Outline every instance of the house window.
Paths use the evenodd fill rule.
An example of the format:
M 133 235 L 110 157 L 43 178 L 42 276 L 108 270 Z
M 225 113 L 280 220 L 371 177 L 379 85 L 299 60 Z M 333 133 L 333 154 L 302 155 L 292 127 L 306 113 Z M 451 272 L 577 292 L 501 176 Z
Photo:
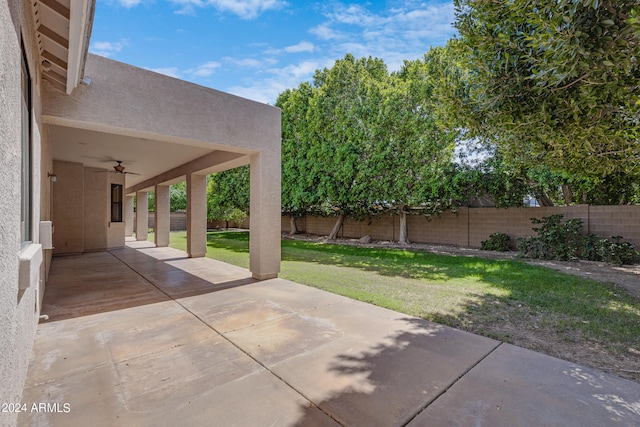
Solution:
M 22 132 L 21 141 L 22 141 L 21 154 L 21 241 L 23 245 L 32 240 L 32 217 L 31 213 L 32 197 L 31 139 L 32 131 L 32 118 L 31 79 L 28 67 L 24 45 L 22 45 L 22 60 L 21 75 L 22 101 L 21 124 Z
M 122 222 L 123 202 L 123 185 L 119 184 L 111 184 L 111 222 Z

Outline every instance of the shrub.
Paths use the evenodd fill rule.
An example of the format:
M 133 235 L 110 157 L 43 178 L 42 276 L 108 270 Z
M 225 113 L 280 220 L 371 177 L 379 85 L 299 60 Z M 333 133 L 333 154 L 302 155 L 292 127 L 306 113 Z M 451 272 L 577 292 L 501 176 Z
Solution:
M 622 236 L 613 236 L 607 239 L 603 239 L 593 234 L 584 235 L 581 219 L 572 219 L 562 224 L 563 215 L 557 214 L 540 219 L 531 218 L 532 223 L 542 225 L 538 228 L 532 228 L 538 233 L 537 237 L 518 238 L 518 249 L 521 255 L 532 258 L 554 260 L 572 260 L 581 259 L 597 261 L 603 261 L 607 263 L 618 265 L 634 263 L 638 258 L 639 254 L 632 243 L 622 241 Z
M 500 251 L 508 251 L 509 249 L 508 244 L 510 240 L 510 236 L 508 234 L 497 232 L 490 234 L 488 239 L 481 242 L 481 250 Z
M 518 239 L 518 250 L 525 256 L 533 258 L 563 260 L 571 260 L 578 259 L 583 237 L 583 229 L 581 219 L 572 219 L 563 224 L 562 222 L 563 214 L 556 214 L 541 219 L 531 218 L 532 223 L 542 225 L 532 229 L 538 233 L 538 237 L 530 237 Z
M 635 250 L 635 246 L 629 242 L 622 242 L 622 236 L 612 236 L 608 239 L 602 239 L 599 241 L 598 254 L 602 261 L 616 265 L 631 264 L 637 261 L 639 253 Z
M 593 261 L 600 261 L 602 258 L 599 253 L 600 245 L 601 247 L 601 238 L 594 234 L 588 234 L 584 236 L 581 251 L 581 259 Z

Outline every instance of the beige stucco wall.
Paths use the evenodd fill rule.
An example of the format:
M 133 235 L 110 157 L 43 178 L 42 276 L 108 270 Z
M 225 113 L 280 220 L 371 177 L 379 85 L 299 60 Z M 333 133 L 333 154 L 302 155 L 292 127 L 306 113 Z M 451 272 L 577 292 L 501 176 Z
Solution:
M 225 149 L 235 147 L 247 153 L 256 150 L 262 150 L 272 147 L 280 151 L 280 112 L 278 108 L 200 86 L 109 59 L 89 54 L 85 69 L 85 75 L 92 80 L 89 86 L 81 85 L 68 97 L 51 89 L 47 91 L 44 113 L 50 121 L 72 126 L 188 144 L 204 143 L 206 147 Z
M 38 317 L 39 284 L 40 274 L 36 273 L 25 291 L 19 291 L 19 256 L 22 251 L 20 238 L 21 150 L 21 59 L 20 39 L 21 27 L 24 28 L 24 41 L 32 79 L 34 133 L 32 137 L 33 161 L 33 190 L 32 211 L 33 225 L 32 232 L 34 244 L 38 243 L 38 224 L 41 218 L 40 163 L 48 160 L 41 156 L 40 108 L 39 91 L 39 77 L 34 66 L 36 49 L 35 41 L 29 35 L 34 33 L 23 16 L 23 8 L 29 8 L 28 3 L 12 0 L 0 3 L 0 91 L 0 151 L 2 155 L 0 174 L 0 254 L 0 402 L 20 402 Z M 17 413 L 0 412 L 0 425 L 15 425 Z
M 52 167 L 58 179 L 53 185 L 53 223 L 55 228 L 54 237 L 54 254 L 58 255 L 110 249 L 124 246 L 125 236 L 125 223 L 110 223 L 110 189 L 112 183 L 124 185 L 124 176 L 111 173 L 103 169 L 88 168 L 79 163 L 55 160 Z
M 54 254 L 61 254 L 82 253 L 84 249 L 84 170 L 82 163 L 66 162 L 53 160 L 53 171 L 57 176 L 57 180 L 53 185 L 53 218 L 54 232 L 53 236 Z
M 108 221 L 107 214 L 107 202 L 106 191 L 108 183 L 108 173 L 104 172 L 99 172 L 101 169 L 88 168 L 84 168 L 84 250 L 88 251 L 103 250 L 107 248 L 107 235 L 106 230 Z

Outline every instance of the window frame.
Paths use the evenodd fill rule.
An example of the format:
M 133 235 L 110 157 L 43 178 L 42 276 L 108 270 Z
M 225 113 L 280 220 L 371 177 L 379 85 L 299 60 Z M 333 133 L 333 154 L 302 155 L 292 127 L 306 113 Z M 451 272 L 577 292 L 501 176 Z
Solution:
M 111 198 L 111 207 L 110 222 L 119 223 L 123 222 L 123 185 L 121 184 L 112 183 L 111 186 L 110 196 Z
M 32 81 L 31 74 L 29 69 L 24 41 L 21 39 L 21 167 L 21 223 L 20 240 L 21 248 L 27 247 L 33 240 L 33 185 L 32 148 L 33 120 Z

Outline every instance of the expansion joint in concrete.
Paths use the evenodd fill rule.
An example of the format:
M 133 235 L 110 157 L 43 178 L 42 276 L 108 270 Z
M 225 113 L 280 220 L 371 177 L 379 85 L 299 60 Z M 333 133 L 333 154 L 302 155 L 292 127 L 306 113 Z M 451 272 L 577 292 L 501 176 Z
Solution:
M 446 387 L 444 388 L 437 394 L 431 399 L 426 402 L 418 411 L 405 422 L 402 425 L 403 427 L 408 425 L 426 409 L 435 402 L 446 393 L 457 383 L 464 377 L 472 370 L 488 357 L 496 351 L 496 350 L 504 343 L 500 342 L 486 354 L 475 363 L 467 369 Z
M 179 301 L 152 282 L 148 280 L 145 276 L 137 271 L 125 261 L 110 251 L 109 253 L 142 278 L 143 280 L 151 285 L 178 305 L 187 312 L 193 316 L 207 327 L 216 333 L 226 341 L 263 368 L 272 375 L 308 402 L 337 423 L 342 426 L 346 425 L 337 419 L 330 413 L 315 404 L 310 398 L 272 370 L 267 366 L 233 341 L 224 334 L 217 330 L 203 319 Z

